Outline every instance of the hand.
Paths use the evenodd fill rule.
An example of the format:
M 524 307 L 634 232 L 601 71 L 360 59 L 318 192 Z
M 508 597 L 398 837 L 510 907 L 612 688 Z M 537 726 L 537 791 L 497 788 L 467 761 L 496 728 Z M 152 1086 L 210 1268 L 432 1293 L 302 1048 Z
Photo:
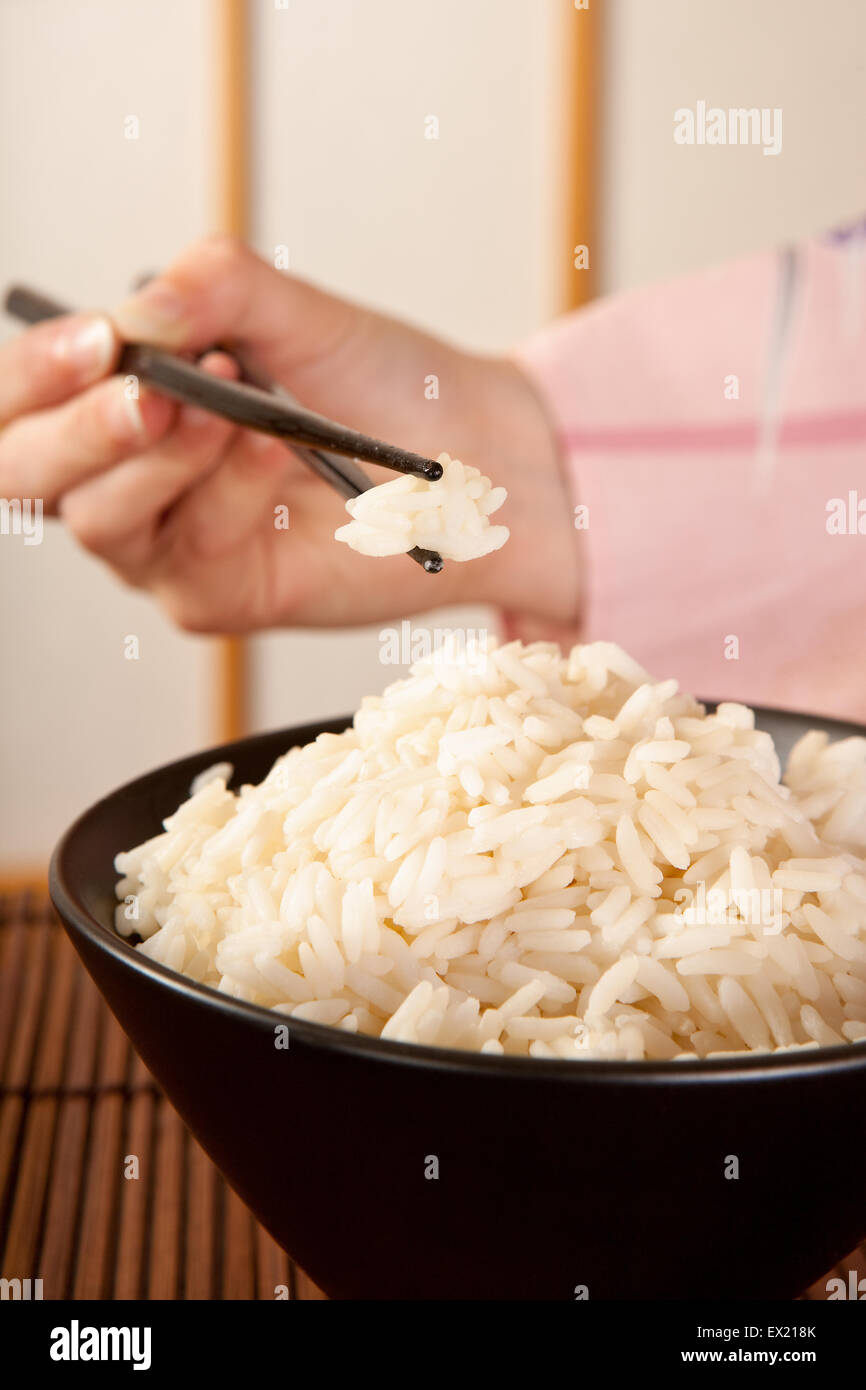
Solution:
M 240 632 L 285 624 L 324 626 L 370 622 L 457 602 L 493 602 L 539 628 L 573 622 L 578 606 L 578 558 L 569 502 L 559 474 L 552 430 L 528 380 L 506 360 L 476 357 L 279 273 L 231 238 L 212 238 L 188 248 L 169 270 L 107 317 L 77 315 L 39 325 L 0 348 L 0 496 L 42 498 L 46 514 L 59 515 L 84 546 L 107 562 L 127 583 L 150 590 L 180 626 L 195 632 Z M 196 358 L 205 369 L 225 378 L 238 376 L 234 360 L 213 345 L 238 350 L 310 408 L 367 433 L 434 457 L 445 449 L 507 487 L 509 499 L 497 517 L 512 528 L 511 542 L 491 556 L 429 576 L 404 556 L 370 560 L 333 541 L 333 531 L 347 519 L 341 499 L 281 444 L 141 388 L 136 400 L 115 369 L 122 339 L 144 341 Z M 438 377 L 439 399 L 425 398 L 425 379 Z M 275 526 L 276 508 L 288 508 L 289 529 Z M 379 482 L 393 475 L 372 468 Z

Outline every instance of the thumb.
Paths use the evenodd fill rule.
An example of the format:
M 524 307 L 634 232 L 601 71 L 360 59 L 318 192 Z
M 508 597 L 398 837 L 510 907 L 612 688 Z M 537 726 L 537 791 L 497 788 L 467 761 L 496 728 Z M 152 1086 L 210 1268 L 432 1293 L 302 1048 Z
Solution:
M 217 236 L 193 244 L 165 271 L 119 305 L 111 316 L 121 336 L 129 341 L 145 342 L 174 351 L 200 351 L 221 343 L 250 349 L 263 366 L 277 378 L 333 353 L 364 316 L 364 311 L 299 279 L 282 274 L 233 237 Z

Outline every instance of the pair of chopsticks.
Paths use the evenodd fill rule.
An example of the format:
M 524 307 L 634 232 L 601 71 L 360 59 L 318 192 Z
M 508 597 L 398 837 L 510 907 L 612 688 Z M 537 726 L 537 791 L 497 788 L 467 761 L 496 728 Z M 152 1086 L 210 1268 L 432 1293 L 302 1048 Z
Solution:
M 245 381 L 232 383 L 214 377 L 195 365 L 163 350 L 143 344 L 126 344 L 116 370 L 134 376 L 160 393 L 206 410 L 239 425 L 278 438 L 344 498 L 358 496 L 375 484 L 353 460 L 359 459 L 430 481 L 439 481 L 443 471 L 439 463 L 362 434 L 301 407 L 286 390 L 263 379 L 235 352 Z M 30 324 L 73 312 L 41 293 L 16 285 L 7 292 L 3 306 L 8 314 Z M 416 547 L 407 553 L 429 573 L 438 573 L 444 565 L 438 552 Z

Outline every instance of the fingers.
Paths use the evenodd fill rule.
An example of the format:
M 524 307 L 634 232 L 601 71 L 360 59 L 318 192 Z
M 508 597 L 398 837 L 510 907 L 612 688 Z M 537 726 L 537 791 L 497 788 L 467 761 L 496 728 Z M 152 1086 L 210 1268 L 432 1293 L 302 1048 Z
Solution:
M 97 381 L 111 370 L 121 349 L 119 339 L 109 319 L 104 316 L 76 314 L 39 324 L 0 346 L 0 429 L 18 415 L 56 405 Z
M 175 404 L 143 389 L 138 400 L 131 394 L 124 379 L 116 377 L 97 384 L 62 405 L 28 415 L 0 433 L 0 495 L 41 497 L 46 514 L 53 514 L 62 495 L 91 476 L 147 448 L 167 430 L 178 412 Z
M 67 526 L 84 546 L 122 571 L 127 577 L 137 579 L 151 558 L 165 514 L 188 492 L 194 493 L 202 478 L 217 467 L 238 431 L 228 421 L 192 407 L 182 408 L 173 429 L 152 448 L 94 476 L 63 494 L 58 510 Z M 231 380 L 237 376 L 237 366 L 223 354 L 213 353 L 204 358 L 200 365 L 216 376 Z
M 290 473 L 291 458 L 279 443 L 265 437 L 240 432 L 219 463 L 197 486 L 186 493 L 172 515 L 170 525 L 196 559 L 213 560 L 244 544 L 258 527 L 274 525 L 274 505 L 279 499 L 288 504 L 288 489 L 280 486 Z
M 274 374 L 287 375 L 295 368 L 331 353 L 364 317 L 364 311 L 299 280 L 279 273 L 241 243 L 230 237 L 213 237 L 189 247 L 170 268 L 121 305 L 112 316 L 123 338 L 148 342 L 174 350 L 184 349 L 199 350 L 212 343 L 229 342 L 254 349 Z

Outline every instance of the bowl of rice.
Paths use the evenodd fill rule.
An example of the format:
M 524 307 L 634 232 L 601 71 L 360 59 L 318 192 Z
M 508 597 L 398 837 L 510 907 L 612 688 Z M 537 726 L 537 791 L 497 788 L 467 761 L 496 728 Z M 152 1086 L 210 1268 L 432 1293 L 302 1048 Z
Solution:
M 612 642 L 559 648 L 488 642 L 469 651 L 447 643 L 350 718 L 253 737 L 173 763 L 122 788 L 86 812 L 59 843 L 51 868 L 52 897 L 85 963 L 147 1064 L 194 1133 L 259 1219 L 332 1298 L 792 1298 L 866 1235 L 864 1164 L 866 1064 L 866 731 L 839 721 L 695 700 L 671 680 L 656 680 Z

